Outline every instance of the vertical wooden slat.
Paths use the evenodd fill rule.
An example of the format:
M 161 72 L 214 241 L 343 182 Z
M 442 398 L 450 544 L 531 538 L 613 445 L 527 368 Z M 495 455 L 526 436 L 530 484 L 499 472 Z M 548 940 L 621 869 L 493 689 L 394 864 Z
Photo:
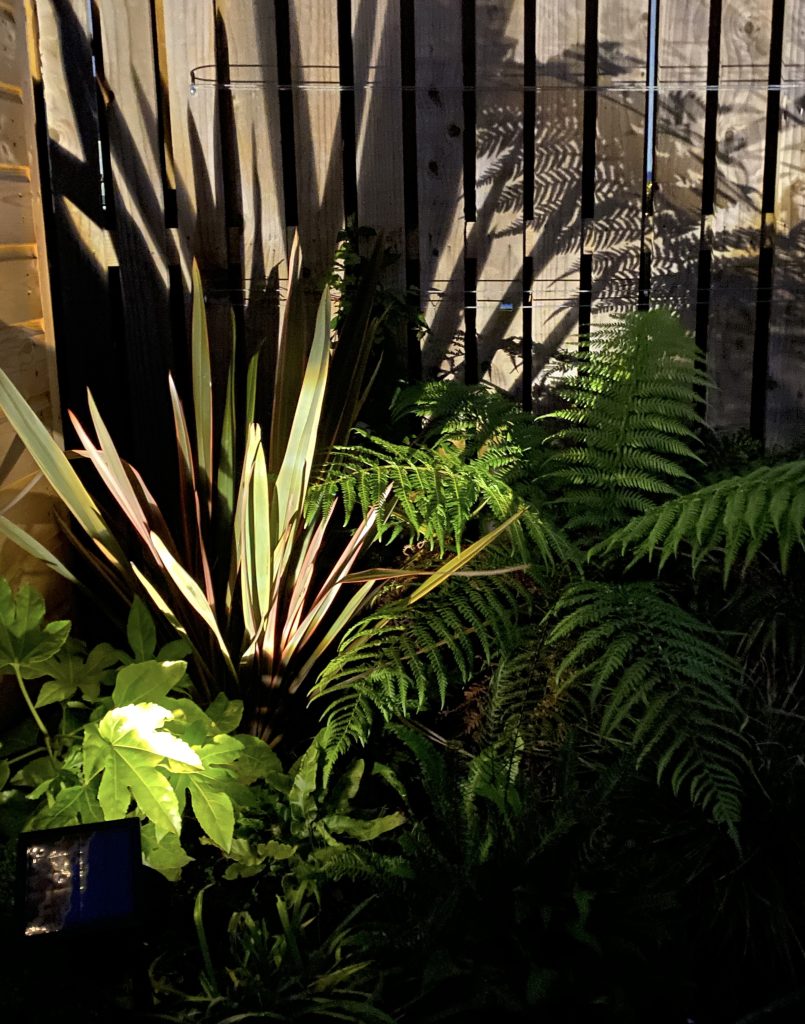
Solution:
M 41 200 L 36 125 L 35 94 L 41 83 L 33 8 L 27 0 L 0 4 L 0 81 L 7 90 L 15 90 L 19 111 L 12 124 L 0 123 L 0 150 L 11 134 L 22 128 L 22 146 L 14 149 L 20 164 L 6 170 L 7 184 L 18 189 L 18 199 L 12 213 L 25 212 L 25 217 L 13 216 L 13 241 L 6 232 L 8 221 L 0 235 L 0 364 L 57 439 L 61 440 L 61 428 L 43 206 Z M 0 511 L 59 556 L 64 556 L 64 546 L 53 518 L 54 494 L 42 479 L 26 494 L 19 496 L 36 468 L 29 454 L 17 451 L 18 441 L 4 417 L 0 416 Z M 52 615 L 65 609 L 68 594 L 65 582 L 7 540 L 0 540 L 0 573 L 14 587 L 27 583 L 42 591 Z M 1 715 L 6 702 L 0 702 Z
M 334 1 L 323 4 L 318 0 L 289 0 L 294 120 L 299 227 L 305 265 L 317 280 L 330 270 L 338 232 L 343 227 L 343 170 L 341 156 L 341 137 L 337 5 Z
M 444 373 L 463 373 L 465 322 L 464 307 L 464 238 L 465 230 L 463 184 L 462 26 L 460 4 L 438 2 L 416 5 L 415 34 L 417 93 L 416 111 L 417 143 L 419 171 L 418 208 L 422 308 L 431 331 L 423 344 L 422 365 L 426 377 Z
M 383 232 L 388 247 L 404 256 L 404 200 L 403 196 L 401 58 L 399 0 L 352 0 L 352 36 L 355 95 L 356 161 L 358 216 L 360 224 Z M 402 292 L 405 285 L 405 265 L 403 257 L 390 268 L 388 285 Z
M 171 349 L 163 180 L 152 10 L 150 0 L 103 0 L 99 5 L 104 79 L 110 98 L 107 108 L 116 239 L 120 263 L 120 283 L 124 307 L 124 326 L 131 415 L 136 456 L 157 466 L 156 475 L 167 473 L 167 465 L 159 465 L 167 451 L 164 441 L 170 430 L 165 388 Z
M 59 443 L 63 441 L 58 375 L 56 357 L 54 321 L 48 248 L 42 190 L 42 171 L 37 133 L 41 114 L 36 110 L 37 94 L 41 94 L 41 68 L 39 58 L 36 17 L 33 0 L 14 0 L 14 15 L 20 37 L 20 43 L 16 48 L 16 53 L 26 126 L 27 158 L 31 188 L 25 199 L 30 206 L 31 237 L 36 245 L 43 335 L 39 343 L 47 364 L 47 383 L 51 406 L 50 427 Z
M 231 102 L 236 151 L 231 157 L 237 168 L 237 181 L 233 182 L 240 195 L 231 199 L 236 208 L 240 235 L 239 258 L 247 283 L 247 296 L 252 283 L 256 285 L 279 266 L 282 279 L 288 275 L 285 267 L 286 247 L 277 69 L 276 29 L 273 4 L 262 4 L 254 0 L 244 6 L 242 0 L 218 0 L 218 12 L 225 41 L 231 84 Z
M 657 79 L 658 83 L 656 137 L 653 182 L 653 244 L 651 274 L 651 303 L 674 309 L 689 331 L 695 328 L 701 222 L 708 45 L 709 4 L 703 0 L 678 0 L 674 3 L 661 3 L 657 55 Z
M 584 0 L 569 0 L 560 7 L 552 0 L 538 0 L 536 7 L 536 109 L 534 156 L 534 219 L 526 224 L 526 256 L 533 258 L 533 385 L 537 398 L 550 379 L 556 364 L 553 358 L 560 348 L 575 344 L 578 321 L 579 283 L 579 262 L 581 247 L 581 204 L 585 7 Z
M 758 260 L 761 237 L 761 221 L 772 0 L 723 0 L 718 114 L 717 121 L 716 191 L 714 204 L 710 309 L 708 337 L 708 369 L 717 387 L 709 394 L 708 418 L 713 426 L 733 430 L 748 427 L 750 419 Z
M 623 312 L 637 306 L 641 246 L 646 95 L 649 13 L 649 0 L 599 0 L 598 21 L 598 99 L 596 141 L 595 212 L 592 243 L 592 300 L 591 323 L 592 328 L 606 324 L 613 313 Z
M 50 251 L 56 341 L 59 348 L 59 375 L 63 404 L 85 418 L 85 391 L 89 385 L 113 428 L 124 418 L 119 401 L 105 401 L 103 382 L 118 377 L 117 338 L 111 327 L 107 270 L 117 259 L 105 224 L 107 217 L 102 201 L 98 141 L 100 134 L 96 84 L 92 65 L 91 34 L 87 4 L 82 0 L 36 0 L 36 13 L 43 107 L 46 118 L 49 182 L 53 211 Z
M 164 141 L 170 167 L 168 186 L 175 189 L 178 250 L 185 289 L 189 294 L 191 261 L 196 257 L 206 280 L 215 271 L 224 271 L 227 264 L 226 237 L 219 143 L 218 95 L 216 76 L 215 19 L 213 0 L 157 0 L 156 9 L 158 25 L 164 44 L 163 86 L 167 93 L 170 134 Z M 191 71 L 202 68 L 198 73 L 199 82 L 191 93 Z
M 476 323 L 479 373 L 497 386 L 513 393 L 519 393 L 522 371 L 523 164 L 524 0 L 478 0 L 476 7 L 476 103 L 475 192 L 476 222 L 467 226 L 466 253 L 477 262 L 476 287 L 477 304 Z
M 780 115 L 777 161 L 774 270 L 769 344 L 766 443 L 770 446 L 800 443 L 805 435 L 805 326 L 802 315 L 802 304 L 805 297 L 805 120 L 802 107 L 803 82 L 805 78 L 805 6 L 795 0 L 788 0 L 785 13 L 781 76 Z

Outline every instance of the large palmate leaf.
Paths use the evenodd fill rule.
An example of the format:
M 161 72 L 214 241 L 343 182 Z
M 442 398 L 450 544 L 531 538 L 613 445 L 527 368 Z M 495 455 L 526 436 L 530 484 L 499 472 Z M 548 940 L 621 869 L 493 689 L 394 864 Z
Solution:
M 61 649 L 67 639 L 70 629 L 70 621 L 58 621 L 43 625 L 45 605 L 41 595 L 28 586 L 21 587 L 15 595 L 6 581 L 0 577 L 0 672 L 6 669 L 12 669 L 29 678 L 43 674 L 43 665 Z
M 98 798 L 106 819 L 122 818 L 127 814 L 133 798 L 141 812 L 153 822 L 159 832 L 179 834 L 181 826 L 180 810 L 177 796 L 166 773 L 171 763 L 201 769 L 202 763 L 197 753 L 184 741 L 160 728 L 173 717 L 172 712 L 153 703 L 114 708 L 100 722 L 86 726 L 84 742 L 84 774 L 87 782 L 101 774 Z
M 118 707 L 135 704 L 161 703 L 183 678 L 186 672 L 186 661 L 170 661 L 162 662 L 150 660 L 134 663 L 121 669 L 118 673 L 114 690 L 112 695 L 113 701 Z

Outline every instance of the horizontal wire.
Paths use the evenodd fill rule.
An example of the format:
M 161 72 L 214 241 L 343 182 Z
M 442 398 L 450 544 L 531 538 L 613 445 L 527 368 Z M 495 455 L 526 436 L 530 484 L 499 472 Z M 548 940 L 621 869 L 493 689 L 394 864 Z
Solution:
M 622 92 L 661 93 L 695 89 L 704 93 L 729 91 L 740 86 L 762 92 L 781 92 L 805 89 L 805 79 L 772 84 L 751 79 L 739 78 L 716 84 L 709 84 L 704 80 L 688 80 L 670 81 L 654 84 L 638 81 L 628 81 L 599 85 L 585 85 L 582 81 L 555 85 L 541 84 L 527 85 L 519 80 L 508 83 L 443 84 L 413 85 L 398 83 L 367 82 L 360 84 L 343 84 L 334 81 L 318 80 L 289 83 L 266 78 L 242 79 L 227 82 L 197 74 L 214 65 L 203 65 L 191 70 L 189 86 L 191 93 L 198 87 L 232 90 L 272 87 L 281 92 L 312 91 L 329 91 L 341 93 L 355 93 L 364 90 L 384 90 L 397 92 L 430 94 L 437 93 L 516 93 L 564 92 L 571 91 L 587 93 Z M 259 67 L 262 65 L 239 65 L 239 67 Z

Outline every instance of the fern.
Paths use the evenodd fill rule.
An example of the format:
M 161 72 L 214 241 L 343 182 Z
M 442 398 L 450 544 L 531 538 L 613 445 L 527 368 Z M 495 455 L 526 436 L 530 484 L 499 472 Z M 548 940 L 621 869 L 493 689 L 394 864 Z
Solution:
M 764 466 L 745 475 L 723 480 L 668 502 L 633 520 L 591 550 L 591 556 L 616 551 L 633 554 L 633 564 L 643 558 L 658 556 L 660 568 L 683 549 L 691 556 L 694 572 L 708 556 L 716 556 L 721 560 L 725 584 L 738 561 L 744 571 L 769 541 L 776 540 L 781 568 L 786 571 L 793 551 L 805 544 L 805 459 L 772 466 Z
M 522 592 L 510 576 L 455 579 L 413 606 L 402 601 L 390 603 L 368 614 L 352 627 L 313 688 L 313 699 L 328 698 L 322 742 L 327 751 L 327 768 L 353 744 L 367 742 L 374 721 L 405 717 L 444 703 L 450 683 L 467 683 L 479 660 L 489 665 L 500 651 L 512 642 Z
M 358 432 L 361 442 L 334 450 L 327 471 L 312 492 L 307 514 L 341 497 L 347 522 L 357 509 L 364 515 L 380 504 L 386 513 L 376 519 L 378 537 L 388 542 L 403 537 L 408 544 L 423 542 L 442 556 L 448 548 L 461 548 L 469 526 L 487 520 L 501 522 L 519 510 L 522 516 L 509 532 L 518 560 L 525 563 L 537 559 L 550 568 L 558 561 L 577 561 L 577 554 L 567 539 L 540 508 L 526 506 L 509 478 L 521 469 L 522 450 L 515 444 L 489 444 L 468 456 L 465 443 L 457 438 L 442 438 L 434 448 L 419 448 L 406 444 L 400 445 Z
M 705 385 L 694 343 L 677 318 L 663 309 L 644 313 L 632 313 L 594 334 L 588 348 L 578 354 L 574 374 L 557 390 L 568 406 L 546 416 L 563 424 L 551 440 L 558 449 L 548 465 L 545 480 L 559 491 L 556 502 L 569 512 L 568 529 L 584 531 L 610 529 L 634 514 L 647 511 L 691 479 L 685 465 L 698 458 L 690 445 L 695 438 L 697 388 Z
M 557 619 L 547 643 L 566 652 L 555 672 L 560 689 L 584 686 L 604 737 L 630 744 L 636 750 L 638 765 L 651 758 L 656 765 L 658 782 L 668 778 L 675 794 L 686 789 L 693 804 L 709 811 L 716 821 L 726 824 L 733 834 L 740 816 L 745 743 L 741 735 L 741 710 L 736 696 L 741 683 L 741 665 L 720 647 L 716 631 L 672 602 L 656 586 L 647 583 L 613 584 L 586 582 L 568 587 L 553 609 Z

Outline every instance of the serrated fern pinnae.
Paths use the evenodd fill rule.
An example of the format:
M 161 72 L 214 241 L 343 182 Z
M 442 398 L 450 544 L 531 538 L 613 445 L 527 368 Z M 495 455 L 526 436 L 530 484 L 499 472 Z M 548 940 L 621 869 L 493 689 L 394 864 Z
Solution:
M 402 538 L 409 544 L 422 542 L 443 556 L 448 549 L 461 550 L 469 525 L 503 521 L 519 510 L 521 516 L 509 532 L 517 562 L 537 562 L 550 567 L 558 561 L 577 561 L 575 550 L 561 531 L 542 507 L 527 505 L 509 478 L 521 471 L 522 450 L 501 440 L 468 454 L 466 442 L 456 437 L 442 437 L 431 447 L 417 447 L 407 444 L 400 445 L 358 432 L 359 442 L 334 450 L 325 474 L 312 492 L 307 512 L 341 498 L 346 521 L 359 509 L 363 515 L 376 506 L 383 506 L 385 513 L 376 519 L 378 538 L 389 542 Z
M 675 794 L 686 791 L 692 802 L 735 833 L 741 810 L 742 779 L 746 758 L 746 744 L 741 734 L 742 714 L 738 696 L 742 680 L 741 664 L 721 647 L 717 631 L 676 604 L 656 586 L 649 583 L 618 584 L 586 582 L 569 586 L 554 607 L 555 622 L 547 643 L 564 654 L 556 670 L 556 685 L 562 689 L 583 687 L 589 698 L 592 713 L 604 737 L 633 747 L 638 765 L 649 760 L 655 763 L 658 781 L 668 780 Z
M 698 422 L 696 389 L 707 385 L 694 343 L 675 316 L 663 309 L 642 313 L 631 313 L 593 334 L 587 347 L 580 351 L 575 361 L 575 372 L 567 376 L 557 392 L 567 405 L 545 417 L 561 424 L 549 443 L 556 449 L 546 468 L 545 484 L 555 488 L 557 504 L 568 512 L 568 529 L 588 532 L 610 529 L 635 514 L 647 511 L 691 481 L 688 467 L 696 460 L 694 428 Z
M 766 546 L 775 545 L 782 570 L 786 572 L 793 550 L 805 546 L 805 459 L 771 466 L 763 466 L 745 475 L 728 478 L 667 502 L 626 524 L 592 550 L 592 554 L 604 554 L 616 551 L 633 556 L 633 562 L 658 557 L 660 568 L 671 558 L 683 553 L 690 557 L 694 571 L 710 556 L 721 562 L 725 584 L 737 563 L 745 570 Z
M 409 717 L 428 707 L 443 706 L 450 686 L 465 683 L 479 664 L 491 664 L 500 649 L 511 644 L 523 593 L 511 576 L 454 579 L 413 606 L 402 600 L 383 605 L 353 625 L 319 678 L 311 694 L 314 700 L 327 699 L 322 740 L 329 766 L 355 743 L 365 743 L 375 721 Z

